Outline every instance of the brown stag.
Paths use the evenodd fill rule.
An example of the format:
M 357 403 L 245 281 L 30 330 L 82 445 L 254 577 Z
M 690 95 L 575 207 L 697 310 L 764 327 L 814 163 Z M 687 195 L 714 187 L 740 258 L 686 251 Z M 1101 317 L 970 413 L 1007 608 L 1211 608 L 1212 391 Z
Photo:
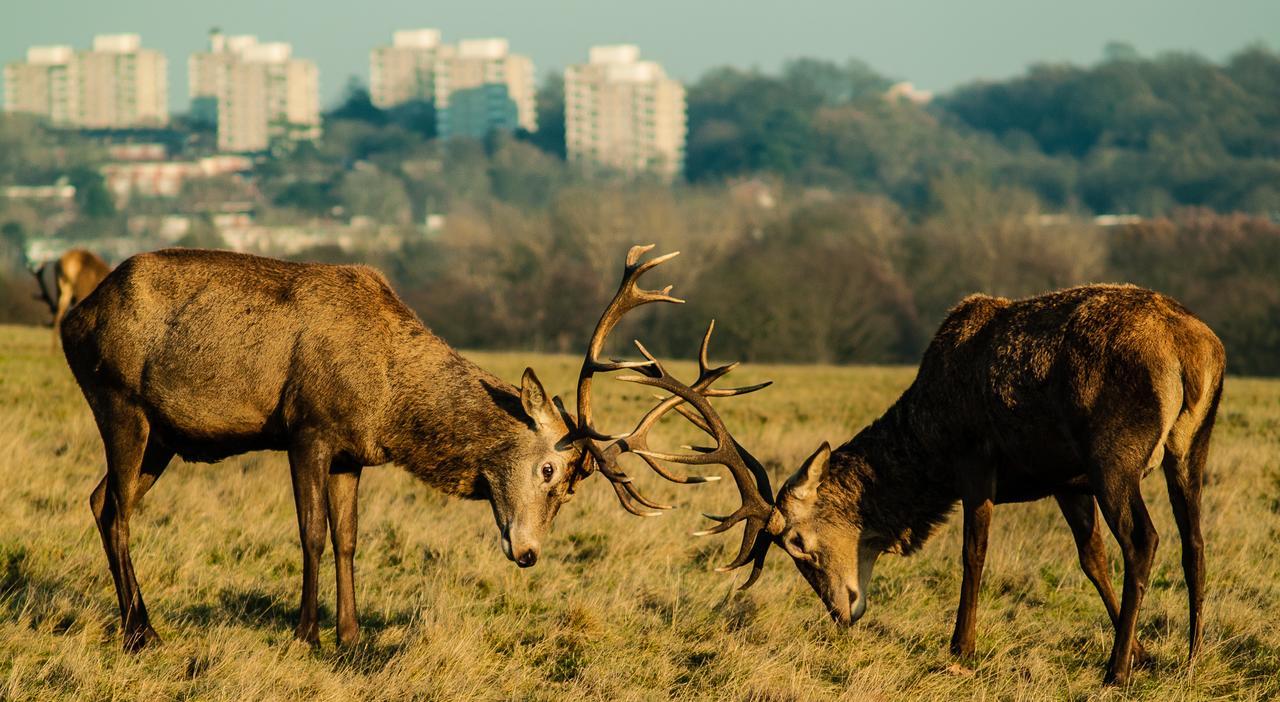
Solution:
M 590 385 L 593 374 L 646 365 L 599 361 L 604 338 L 625 312 L 651 302 L 680 302 L 668 292 L 639 289 L 638 277 L 675 254 L 639 262 L 650 246 L 631 249 L 620 287 L 594 332 L 579 383 L 580 426 L 527 368 L 519 387 L 511 386 L 458 355 L 399 300 L 381 275 L 366 267 L 292 263 L 228 252 L 169 250 L 134 256 L 109 275 L 92 297 L 71 309 L 61 329 L 66 357 L 97 422 L 106 450 L 107 472 L 90 499 L 116 587 L 126 650 L 134 650 L 158 640 L 147 614 L 129 554 L 129 517 L 174 456 L 206 463 L 254 450 L 287 451 L 303 552 L 302 599 L 296 637 L 314 644 L 318 639 L 317 572 L 327 531 L 334 544 L 337 579 L 337 635 L 341 645 L 357 640 L 353 564 L 357 527 L 357 490 L 363 467 L 394 462 L 449 495 L 490 501 L 505 555 L 522 567 L 535 565 L 542 537 L 579 480 L 599 466 L 627 510 L 640 515 L 662 506 L 641 497 L 615 460 L 624 445 L 591 428 Z M 674 402 L 651 411 L 629 437 L 634 445 Z
M 53 346 L 57 345 L 61 323 L 70 307 L 85 299 L 112 270 L 104 260 L 92 252 L 85 249 L 76 248 L 67 251 L 55 261 L 47 261 L 37 268 L 30 269 L 38 284 L 40 293 L 37 297 L 47 304 L 53 317 Z M 46 285 L 47 271 L 51 264 L 54 269 L 56 300 Z
M 1200 648 L 1205 573 L 1200 521 L 1201 485 L 1224 374 L 1225 349 L 1212 331 L 1180 304 L 1164 295 L 1132 286 L 1096 285 L 1070 289 L 1018 301 L 975 294 L 952 309 L 925 353 L 914 382 L 884 415 L 833 452 L 825 443 L 786 482 L 774 501 L 764 469 L 732 438 L 703 396 L 668 376 L 635 379 L 689 400 L 680 410 L 717 439 L 715 452 L 691 455 L 646 453 L 652 459 L 729 465 L 743 499 L 743 506 L 706 533 L 721 533 L 740 521 L 746 524 L 740 553 L 726 569 L 755 564 L 745 587 L 755 581 L 771 544 L 782 546 L 840 625 L 852 624 L 865 613 L 872 568 L 882 553 L 913 554 L 959 502 L 963 512 L 963 580 L 951 651 L 965 658 L 974 654 L 977 601 L 993 505 L 1055 497 L 1074 536 L 1082 568 L 1099 593 L 1116 631 L 1105 682 L 1124 685 L 1141 650 L 1136 639 L 1136 622 L 1158 541 L 1140 490 L 1140 480 L 1158 466 L 1162 466 L 1182 544 L 1182 559 L 1189 601 L 1189 661 Z M 1123 590 L 1118 603 L 1109 578 L 1099 510 L 1120 546 L 1125 567 Z

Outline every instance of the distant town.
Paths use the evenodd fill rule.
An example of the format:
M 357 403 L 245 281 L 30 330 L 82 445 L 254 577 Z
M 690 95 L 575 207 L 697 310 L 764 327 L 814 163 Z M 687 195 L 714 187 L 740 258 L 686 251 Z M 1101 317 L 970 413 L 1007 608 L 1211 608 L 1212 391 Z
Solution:
M 679 83 L 660 64 L 675 59 L 631 45 L 581 46 L 580 63 L 542 71 L 503 38 L 455 40 L 432 28 L 406 28 L 368 51 L 368 80 L 346 80 L 339 100 L 321 105 L 317 66 L 277 39 L 211 31 L 202 49 L 187 57 L 189 94 L 170 99 L 168 59 L 134 34 L 97 36 L 86 46 L 36 46 L 5 68 L 5 113 L 0 115 L 0 321 L 45 322 L 30 271 L 74 248 L 89 249 L 113 265 L 138 252 L 170 247 L 231 249 L 282 258 L 374 264 L 441 336 L 467 348 L 573 349 L 580 327 L 566 321 L 593 317 L 622 250 L 639 241 L 687 252 L 682 277 L 670 281 L 709 317 L 728 307 L 752 312 L 751 335 L 724 328 L 720 353 L 758 361 L 913 362 L 948 309 L 973 290 L 1017 297 L 1087 282 L 1128 281 L 1173 294 L 1222 332 L 1234 373 L 1280 373 L 1275 319 L 1280 318 L 1280 81 L 1280 52 L 1250 45 L 1221 61 L 1180 53 L 1145 56 L 1124 43 L 1107 44 L 1091 64 L 1033 63 L 1023 75 L 962 85 L 934 97 L 852 56 L 842 60 L 796 57 L 771 70 L 725 65 Z M 645 333 L 657 352 L 686 349 L 685 329 L 655 326 Z
M 249 167 L 244 157 L 319 137 L 322 129 L 318 71 L 313 61 L 294 56 L 291 44 L 247 35 L 227 35 L 214 28 L 209 35 L 207 48 L 188 57 L 190 103 L 188 124 L 215 130 L 217 156 L 187 164 L 114 166 L 104 175 L 118 198 L 136 189 L 142 195 L 173 194 L 187 176 L 231 173 Z M 439 29 L 423 28 L 395 31 L 389 44 L 371 49 L 369 93 L 373 104 L 382 110 L 423 103 L 433 106 L 437 136 L 483 137 L 495 131 L 537 132 L 535 69 L 530 57 L 512 52 L 505 38 L 465 39 L 453 44 L 443 42 Z M 687 129 L 685 89 L 654 61 L 642 60 L 639 48 L 631 45 L 590 47 L 586 62 L 564 69 L 566 158 L 586 169 L 601 168 L 615 173 L 652 175 L 669 181 L 681 175 Z M 138 34 L 96 35 L 89 50 L 63 45 L 29 47 L 25 60 L 5 65 L 5 112 L 37 114 L 54 127 L 102 131 L 160 130 L 170 125 L 167 56 L 144 47 Z M 127 160 L 152 164 L 159 160 L 144 148 Z

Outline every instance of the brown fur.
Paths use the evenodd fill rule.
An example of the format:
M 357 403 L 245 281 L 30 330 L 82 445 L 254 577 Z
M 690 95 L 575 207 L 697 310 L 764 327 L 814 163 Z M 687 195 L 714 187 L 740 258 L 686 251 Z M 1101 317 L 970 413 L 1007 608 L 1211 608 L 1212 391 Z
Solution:
M 798 474 L 778 496 L 790 530 L 780 538 L 793 556 L 838 551 L 816 565 L 811 558 L 796 561 L 838 620 L 855 620 L 865 606 L 865 584 L 876 553 L 914 553 L 959 502 L 965 514 L 964 580 L 952 650 L 961 657 L 973 655 L 977 599 L 992 505 L 1056 497 L 1077 541 L 1082 566 L 1096 586 L 1118 630 L 1106 680 L 1122 684 L 1128 678 L 1134 653 L 1142 654 L 1135 638 L 1136 618 L 1158 538 L 1147 515 L 1138 483 L 1157 466 L 1163 466 L 1182 538 L 1190 608 L 1190 647 L 1193 657 L 1200 644 L 1204 572 L 1199 520 L 1199 491 L 1224 372 L 1225 352 L 1215 333 L 1174 300 L 1134 286 L 1096 285 L 1070 289 L 1018 301 L 975 294 L 952 309 L 925 353 L 915 381 L 882 417 L 830 454 L 829 464 L 813 470 L 817 490 L 808 500 L 789 494 L 792 485 L 804 485 L 809 476 Z M 1107 576 L 1097 506 L 1120 544 L 1126 567 L 1122 602 L 1118 605 Z
M 38 269 L 32 271 L 40 287 L 41 297 L 48 305 L 53 316 L 53 343 L 56 348 L 58 342 L 61 323 L 70 307 L 85 299 L 110 272 L 110 267 L 102 258 L 85 249 L 69 249 L 53 265 L 54 271 L 56 298 L 46 289 L 45 282 L 46 271 L 50 264 L 47 262 Z
M 562 442 L 569 429 L 530 370 L 518 389 L 465 360 L 423 326 L 376 271 L 366 267 L 292 263 L 226 252 L 170 249 L 126 260 L 91 297 L 70 311 L 61 329 L 66 357 L 99 425 L 107 452 L 108 472 L 91 499 L 119 596 L 127 647 L 139 647 L 154 638 L 128 556 L 128 515 L 175 454 L 191 460 L 211 462 L 252 450 L 289 451 L 304 557 L 302 615 L 296 635 L 313 643 L 317 639 L 316 568 L 330 526 L 338 565 L 339 639 L 346 644 L 356 637 L 352 565 L 356 534 L 356 489 L 362 467 L 394 462 L 450 495 L 490 500 L 508 557 L 527 567 L 536 561 L 538 544 L 564 500 L 578 450 Z

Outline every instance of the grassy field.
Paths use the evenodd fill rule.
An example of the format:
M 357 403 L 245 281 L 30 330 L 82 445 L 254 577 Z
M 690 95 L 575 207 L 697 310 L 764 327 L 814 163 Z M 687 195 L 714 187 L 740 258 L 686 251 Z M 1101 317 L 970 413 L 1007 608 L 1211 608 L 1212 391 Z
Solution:
M 503 558 L 487 504 L 447 500 L 393 467 L 367 470 L 362 489 L 356 592 L 364 641 L 351 651 L 334 650 L 332 561 L 322 568 L 323 645 L 315 651 L 290 639 L 298 608 L 301 559 L 285 457 L 261 453 L 214 465 L 176 464 L 166 472 L 133 521 L 133 557 L 162 646 L 135 656 L 121 653 L 114 591 L 86 498 L 104 471 L 100 438 L 60 354 L 50 352 L 48 330 L 0 329 L 0 699 L 144 700 L 587 699 L 1273 699 L 1280 690 L 1280 382 L 1231 378 L 1219 418 L 1205 492 L 1208 591 L 1205 651 L 1193 675 L 1185 672 L 1186 610 L 1176 533 L 1160 475 L 1146 480 L 1146 494 L 1163 541 L 1141 616 L 1141 634 L 1155 661 L 1124 691 L 1099 688 L 1113 633 L 1100 601 L 1078 568 L 1071 538 L 1052 501 L 997 509 L 979 615 L 978 663 L 973 671 L 955 669 L 946 652 L 960 581 L 958 517 L 913 558 L 883 557 L 877 571 L 866 619 L 849 631 L 836 630 L 784 554 L 775 552 L 760 583 L 743 595 L 733 593 L 734 579 L 711 571 L 737 539 L 693 540 L 686 533 L 705 525 L 697 512 L 722 508 L 737 499 L 731 484 L 678 487 L 644 475 L 646 491 L 682 506 L 660 519 L 641 519 L 622 513 L 603 479 L 590 479 L 562 512 L 537 567 L 522 572 Z M 719 405 L 734 433 L 779 476 L 788 472 L 823 439 L 841 442 L 885 408 L 912 379 L 911 368 L 754 367 L 738 370 L 739 382 L 774 378 L 774 388 Z M 575 358 L 476 353 L 476 361 L 513 381 L 527 363 L 558 393 L 570 393 Z M 628 429 L 646 396 L 634 386 L 603 380 L 599 399 L 607 426 Z M 673 445 L 688 437 L 674 421 L 660 438 Z

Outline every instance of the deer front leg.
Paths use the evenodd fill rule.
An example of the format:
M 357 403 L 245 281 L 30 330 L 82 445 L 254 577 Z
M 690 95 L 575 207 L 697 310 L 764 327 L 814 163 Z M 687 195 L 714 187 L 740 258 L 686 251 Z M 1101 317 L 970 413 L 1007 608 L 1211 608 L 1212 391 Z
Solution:
M 303 563 L 302 589 L 299 622 L 295 631 L 295 638 L 316 646 L 319 641 L 317 586 L 319 562 L 323 554 L 327 526 L 326 503 L 326 478 L 329 472 L 332 455 L 328 447 L 313 439 L 302 439 L 289 452 L 293 488 L 302 547 Z
M 60 275 L 57 284 L 58 296 L 53 324 L 53 337 L 52 341 L 53 349 L 56 351 L 60 342 L 60 331 L 62 321 L 70 307 L 72 302 L 73 289 L 69 282 L 64 282 Z
M 330 531 L 333 543 L 336 575 L 337 609 L 337 637 L 339 645 L 345 646 L 355 644 L 358 640 L 359 633 L 354 590 L 354 566 L 353 562 L 357 539 L 357 493 L 362 470 L 359 466 L 339 469 L 335 466 L 334 471 L 329 474 L 327 488 Z
M 988 540 L 989 530 L 993 507 L 994 488 L 991 479 L 987 477 L 968 487 L 962 500 L 963 510 L 963 548 L 962 552 L 963 576 L 960 601 L 950 648 L 953 655 L 963 658 L 970 658 L 974 655 L 976 632 L 977 605 Z

